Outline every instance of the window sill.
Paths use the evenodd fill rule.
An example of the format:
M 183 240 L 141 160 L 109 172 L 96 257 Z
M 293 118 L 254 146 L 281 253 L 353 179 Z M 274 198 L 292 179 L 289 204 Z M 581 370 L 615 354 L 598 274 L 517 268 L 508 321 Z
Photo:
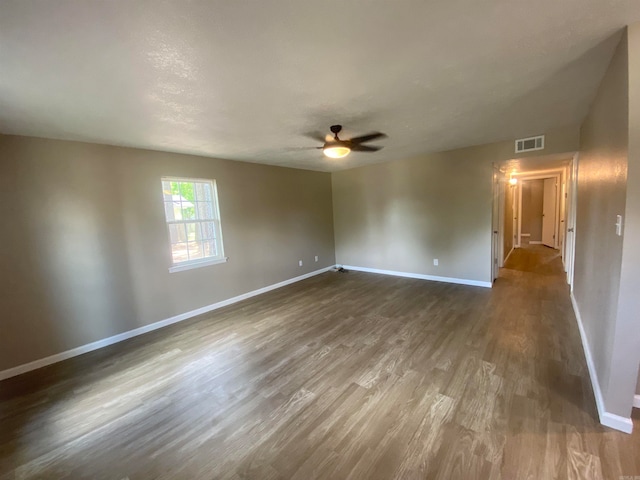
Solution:
M 222 257 L 224 258 L 207 259 L 200 261 L 187 262 L 169 267 L 169 272 L 172 273 L 194 269 L 211 265 L 223 263 L 227 262 L 228 257 Z

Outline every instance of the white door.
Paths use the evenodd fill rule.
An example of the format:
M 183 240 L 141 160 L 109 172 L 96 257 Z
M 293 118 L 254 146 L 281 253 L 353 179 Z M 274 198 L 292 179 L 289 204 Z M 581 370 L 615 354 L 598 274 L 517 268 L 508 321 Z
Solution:
M 548 178 L 544 180 L 543 207 L 542 232 L 542 243 L 548 247 L 555 248 L 556 213 L 557 187 L 556 178 Z

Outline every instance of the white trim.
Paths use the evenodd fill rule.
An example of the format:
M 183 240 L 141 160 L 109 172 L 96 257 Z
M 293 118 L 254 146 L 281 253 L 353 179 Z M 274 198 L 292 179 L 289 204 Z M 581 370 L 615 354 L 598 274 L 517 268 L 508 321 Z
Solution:
M 604 411 L 600 416 L 600 423 L 603 425 L 622 432 L 624 433 L 631 434 L 633 431 L 633 422 L 631 418 L 623 417 L 619 415 L 614 414 Z
M 168 269 L 170 273 L 174 273 L 198 268 L 216 264 L 225 263 L 228 261 L 228 257 L 224 257 L 222 258 L 210 258 L 201 260 L 197 260 L 189 261 L 178 264 L 172 266 Z
M 530 241 L 527 243 L 532 244 L 542 244 L 542 241 Z
M 570 251 L 568 257 L 570 263 L 567 274 L 567 280 L 570 287 L 570 291 L 573 292 L 575 264 L 575 253 L 576 233 L 577 229 L 576 224 L 577 200 L 577 194 L 578 186 L 577 182 L 579 161 L 579 153 L 576 153 L 571 163 L 570 180 L 570 193 L 569 197 L 571 210 L 566 223 L 567 233 L 571 233 L 570 246 Z M 573 232 L 568 232 L 570 227 Z
M 517 225 L 517 235 L 516 248 L 520 248 L 522 243 L 521 233 L 522 231 L 522 224 L 521 220 L 522 214 L 522 182 L 518 182 L 515 187 L 517 190 L 517 198 L 514 194 L 514 197 L 518 199 L 516 200 L 517 204 L 517 210 L 514 212 L 516 217 Z
M 125 332 L 62 352 L 37 360 L 5 370 L 0 372 L 0 381 L 12 377 L 34 370 L 108 346 L 164 327 L 244 300 L 331 270 L 335 265 L 327 267 L 249 292 L 209 305 L 184 313 L 138 328 Z
M 560 168 L 557 168 L 545 170 L 533 171 L 527 171 L 518 173 L 514 173 L 513 176 L 518 178 L 519 183 L 523 181 L 532 180 L 542 179 L 561 176 L 564 167 Z
M 640 408 L 640 394 L 636 394 L 635 396 L 634 394 L 633 407 L 636 408 Z
M 364 272 L 403 277 L 450 283 L 474 286 L 490 288 L 494 285 L 492 282 L 454 278 L 452 277 L 444 277 L 421 274 L 395 271 L 378 269 L 373 268 L 343 265 L 342 267 L 347 270 L 361 271 Z
M 505 258 L 504 261 L 505 265 L 508 259 L 515 249 L 515 246 L 512 246 L 511 250 L 509 252 Z
M 502 177 L 499 186 L 499 192 L 498 233 L 498 257 L 499 261 L 498 266 L 499 268 L 504 267 L 504 263 L 505 259 L 504 254 L 504 246 L 505 220 L 505 209 L 506 187 L 506 183 L 504 180 L 504 174 L 500 172 L 499 173 Z
M 521 233 L 521 235 L 519 236 L 524 237 L 529 237 L 532 235 L 529 233 Z
M 513 247 L 518 249 L 521 239 L 518 234 L 519 223 L 518 210 L 517 208 L 518 204 L 518 196 L 519 189 L 517 185 L 513 185 L 510 187 L 512 191 L 511 195 L 512 199 L 512 206 L 511 204 L 512 212 L 512 217 L 511 219 L 512 229 Z
M 490 258 L 491 276 L 491 280 L 494 281 L 497 279 L 499 273 L 499 269 L 501 265 L 500 256 L 500 239 L 501 235 L 500 224 L 500 215 L 501 211 L 500 206 L 500 191 L 501 181 L 500 177 L 501 173 L 496 165 L 493 163 L 492 190 L 492 205 L 491 234 L 491 253 Z
M 560 185 L 558 214 L 559 218 L 558 225 L 558 247 L 561 253 L 561 258 L 563 266 L 564 272 L 566 272 L 565 258 L 566 254 L 566 228 L 568 192 L 567 177 L 567 166 L 565 166 L 561 175 L 561 180 Z
M 583 324 L 577 303 L 573 293 L 570 294 L 571 301 L 576 318 L 581 338 L 586 361 L 596 402 L 600 423 L 611 428 L 627 433 L 632 433 L 633 425 L 631 418 L 627 418 L 605 411 L 605 406 L 596 371 L 591 354 Z

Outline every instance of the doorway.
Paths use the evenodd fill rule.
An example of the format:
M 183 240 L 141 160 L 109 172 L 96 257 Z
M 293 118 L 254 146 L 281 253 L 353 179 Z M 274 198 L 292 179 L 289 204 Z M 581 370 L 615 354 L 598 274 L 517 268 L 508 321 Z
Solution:
M 563 177 L 562 172 L 550 173 L 530 174 L 523 173 L 518 176 L 517 193 L 517 235 L 516 244 L 518 249 L 527 244 L 540 244 L 555 249 L 561 249 L 561 237 L 560 232 L 565 222 L 565 212 L 561 208 L 561 196 Z
M 557 179 L 552 177 L 543 180 L 543 198 L 542 229 L 542 244 L 552 248 L 557 249 L 556 233 L 559 229 L 558 227 L 556 207 L 558 203 L 559 199 L 557 198 L 559 193 Z
M 578 157 L 576 153 L 511 160 L 498 164 L 499 175 L 494 169 L 493 176 L 493 214 L 492 271 L 494 278 L 499 276 L 494 266 L 503 267 L 513 253 L 522 248 L 547 248 L 555 250 L 562 259 L 562 263 L 568 284 L 573 284 L 573 261 L 575 217 L 575 184 Z
M 503 240 L 500 233 L 504 227 L 504 213 L 503 209 L 504 189 L 503 175 L 494 164 L 493 173 L 493 190 L 492 213 L 492 262 L 491 266 L 492 276 L 492 282 L 498 278 L 499 268 L 503 266 L 504 257 L 502 244 Z
M 559 234 L 561 227 L 562 213 L 560 207 L 560 175 L 554 175 L 545 178 L 521 177 L 518 189 L 518 211 L 517 216 L 520 220 L 518 224 L 518 233 L 519 237 L 516 243 L 520 247 L 525 244 L 541 244 L 556 249 L 560 249 L 560 238 Z

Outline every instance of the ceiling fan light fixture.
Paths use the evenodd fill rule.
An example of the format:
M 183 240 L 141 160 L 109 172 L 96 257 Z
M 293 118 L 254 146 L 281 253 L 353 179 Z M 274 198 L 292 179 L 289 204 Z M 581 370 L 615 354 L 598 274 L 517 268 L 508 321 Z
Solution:
M 351 152 L 350 148 L 343 146 L 337 145 L 339 146 L 328 146 L 323 148 L 323 152 L 325 156 L 332 158 L 342 158 L 346 156 Z

